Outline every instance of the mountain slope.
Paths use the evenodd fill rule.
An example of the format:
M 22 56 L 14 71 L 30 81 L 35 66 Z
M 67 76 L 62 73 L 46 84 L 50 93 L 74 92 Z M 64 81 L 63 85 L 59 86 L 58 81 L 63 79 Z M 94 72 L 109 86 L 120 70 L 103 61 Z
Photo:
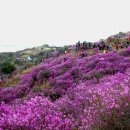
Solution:
M 0 108 L 0 129 L 29 129 L 33 130 L 44 129 L 52 130 L 53 129 L 63 130 L 86 129 L 84 130 L 91 129 L 129 129 L 130 127 L 128 114 L 130 105 L 130 48 L 128 48 L 119 53 L 117 52 L 110 52 L 105 54 L 101 53 L 96 54 L 91 56 L 83 56 L 63 55 L 56 58 L 51 58 L 46 60 L 34 68 L 29 72 L 21 76 L 20 80 L 18 85 L 14 87 L 1 88 L 0 93 L 0 102 L 4 101 L 6 103 L 1 103 Z

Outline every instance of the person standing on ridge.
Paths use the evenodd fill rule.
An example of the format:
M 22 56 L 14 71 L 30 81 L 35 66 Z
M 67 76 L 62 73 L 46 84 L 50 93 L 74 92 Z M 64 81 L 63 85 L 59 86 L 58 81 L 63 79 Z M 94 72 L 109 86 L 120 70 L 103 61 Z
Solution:
M 117 43 L 116 46 L 116 50 L 119 50 L 119 47 Z

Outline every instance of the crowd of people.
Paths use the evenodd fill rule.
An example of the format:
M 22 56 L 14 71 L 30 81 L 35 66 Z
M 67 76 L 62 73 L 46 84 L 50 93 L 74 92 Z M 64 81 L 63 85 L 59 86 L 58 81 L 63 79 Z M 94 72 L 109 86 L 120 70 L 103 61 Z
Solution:
M 128 48 L 129 44 L 130 46 L 130 41 L 128 40 L 124 42 L 122 42 L 118 41 L 116 44 L 116 50 L 123 49 L 124 48 Z
M 125 42 L 121 42 L 119 38 L 117 41 L 118 42 L 113 42 L 113 45 L 107 42 L 108 41 L 103 41 L 103 40 L 99 42 L 94 43 L 90 42 L 86 42 L 85 40 L 82 44 L 80 41 L 76 43 L 76 51 L 80 51 L 79 50 L 83 51 L 89 49 L 95 49 L 96 48 L 100 51 L 102 51 L 106 53 L 109 51 L 111 51 L 115 49 L 117 50 L 125 48 L 129 48 L 128 47 L 130 44 L 130 40 L 128 39 L 127 38 Z

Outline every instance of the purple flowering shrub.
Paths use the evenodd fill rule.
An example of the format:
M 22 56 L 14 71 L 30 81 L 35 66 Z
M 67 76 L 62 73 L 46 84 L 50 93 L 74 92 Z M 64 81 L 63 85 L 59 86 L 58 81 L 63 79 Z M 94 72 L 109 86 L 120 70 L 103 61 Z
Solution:
M 128 57 L 126 56 L 130 56 L 130 47 L 126 49 L 121 51 L 120 54 L 120 55 Z
M 1 129 L 22 130 L 39 130 L 43 129 L 50 130 L 55 129 L 62 130 L 60 129 L 69 130 L 73 129 L 73 125 L 71 120 L 67 118 L 64 117 L 62 113 L 55 110 L 55 107 L 53 103 L 52 103 L 48 100 L 41 97 L 35 97 L 28 101 L 28 100 L 21 103 L 20 104 L 16 102 L 15 104 L 10 105 L 3 103 L 0 106 L 0 127 Z
M 130 61 L 129 57 L 126 57 L 122 56 L 115 52 L 110 52 L 112 53 L 102 54 L 100 53 L 95 55 L 81 58 L 80 57 L 68 56 L 61 57 L 48 59 L 47 60 L 36 67 L 30 72 L 21 76 L 20 82 L 19 82 L 18 86 L 12 88 L 7 96 L 2 92 L 4 91 L 0 91 L 0 101 L 5 101 L 7 102 L 12 100 L 13 99 L 21 98 L 30 92 L 32 88 L 36 85 L 37 86 L 47 81 L 51 87 L 46 94 L 55 100 L 65 94 L 68 88 L 73 87 L 74 87 L 81 82 L 83 82 L 87 80 L 91 80 L 96 79 L 98 84 L 99 80 L 100 79 L 107 75 L 113 75 L 119 72 L 121 73 L 125 73 L 125 72 L 130 66 Z M 5 91 L 7 91 L 6 88 Z
M 0 129 L 30 129 L 34 130 L 43 129 L 49 129 L 47 130 L 55 129 L 72 130 L 77 128 L 82 130 L 83 129 L 88 129 L 97 128 L 102 129 L 106 128 L 115 129 L 113 128 L 122 129 L 130 129 L 129 120 L 130 98 L 130 75 L 129 70 L 126 74 L 118 73 L 112 76 L 106 76 L 100 80 L 98 84 L 91 82 L 87 81 L 83 83 L 78 84 L 75 88 L 69 88 L 64 96 L 60 98 L 54 102 L 49 101 L 47 98 L 36 96 L 33 98 L 26 100 L 22 102 L 17 100 L 9 104 L 1 103 L 0 108 Z
M 102 129 L 106 127 L 106 129 L 110 127 L 121 129 L 122 128 L 130 128 L 129 120 L 130 114 L 129 116 L 128 110 L 130 110 L 130 75 L 118 73 L 119 74 L 117 74 L 113 76 L 107 76 L 100 80 L 99 84 L 88 84 L 87 82 L 79 84 L 77 87 L 67 92 L 67 94 L 63 97 L 55 102 L 57 109 L 59 109 L 66 115 L 71 114 L 76 121 L 78 122 L 79 128 L 84 129 L 97 128 Z M 126 117 L 126 119 L 123 118 Z
M 130 64 L 129 59 L 124 58 L 126 57 L 121 56 L 117 53 L 112 52 L 112 53 L 103 54 L 99 54 L 89 57 L 85 57 L 81 59 L 77 58 L 73 58 L 65 61 L 65 62 L 62 63 L 49 68 L 51 71 L 52 76 L 50 76 L 50 78 L 49 82 L 53 87 L 53 92 L 59 92 L 60 90 L 60 93 L 64 94 L 69 87 L 74 86 L 76 85 L 74 84 L 78 84 L 83 81 L 95 79 L 93 78 L 96 78 L 98 82 L 99 80 L 99 79 L 106 75 L 113 75 L 119 72 L 123 73 L 127 70 L 126 69 L 130 67 Z M 62 73 L 61 74 L 62 66 L 63 68 L 65 63 L 66 69 L 67 67 L 66 72 Z M 66 77 L 67 75 L 67 79 L 66 81 Z M 65 90 L 63 93 L 63 89 Z
M 84 56 L 72 56 L 68 55 L 55 58 L 54 57 L 46 60 L 26 74 L 21 76 L 19 84 L 16 86 L 4 88 L 0 88 L 0 129 L 23 130 L 39 130 L 43 129 L 48 130 L 75 130 L 104 129 L 130 129 L 130 114 L 129 116 L 130 108 L 130 61 L 129 48 L 122 53 L 112 52 L 104 54 L 100 53 L 90 56 L 82 55 Z M 47 84 L 45 88 L 40 86 L 46 84 Z

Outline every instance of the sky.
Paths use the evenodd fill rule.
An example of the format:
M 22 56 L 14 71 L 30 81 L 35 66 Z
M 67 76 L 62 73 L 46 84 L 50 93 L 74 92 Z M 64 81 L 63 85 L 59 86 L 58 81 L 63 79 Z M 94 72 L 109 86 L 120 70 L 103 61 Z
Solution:
M 37 46 L 45 44 L 60 46 L 74 44 L 78 41 L 92 41 L 92 42 L 107 38 L 109 36 L 115 34 L 119 32 L 125 32 L 130 31 L 130 0 L 0 0 L 0 52 L 14 51 Z

